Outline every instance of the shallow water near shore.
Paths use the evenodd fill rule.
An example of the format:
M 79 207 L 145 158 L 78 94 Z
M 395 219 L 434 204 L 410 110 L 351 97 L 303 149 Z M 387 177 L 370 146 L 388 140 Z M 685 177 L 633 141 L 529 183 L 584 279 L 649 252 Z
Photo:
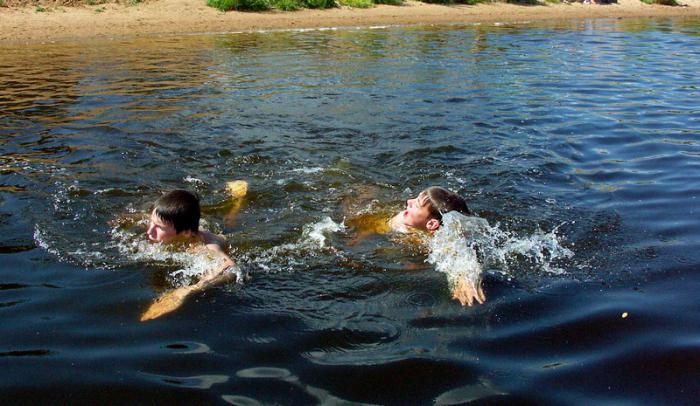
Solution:
M 66 401 L 77 403 L 211 402 L 237 404 L 460 404 L 470 402 L 513 404 L 696 404 L 700 351 L 699 250 L 700 134 L 700 20 L 597 20 L 540 24 L 415 27 L 148 38 L 90 43 L 3 47 L 0 63 L 0 231 L 1 399 L 7 402 Z M 479 236 L 487 303 L 466 308 L 450 298 L 448 279 L 424 250 L 393 237 L 373 236 L 358 242 L 344 220 L 362 213 L 399 211 L 408 197 L 435 183 L 458 191 L 487 226 Z M 204 226 L 226 236 L 231 253 L 250 277 L 194 295 L 176 312 L 143 324 L 138 318 L 158 294 L 182 283 L 208 265 L 147 243 L 137 220 L 162 191 L 186 187 L 202 195 Z M 249 181 L 249 192 L 234 222 L 224 220 L 232 205 L 223 184 L 236 178 Z M 115 220 L 134 217 L 129 226 L 115 226 Z

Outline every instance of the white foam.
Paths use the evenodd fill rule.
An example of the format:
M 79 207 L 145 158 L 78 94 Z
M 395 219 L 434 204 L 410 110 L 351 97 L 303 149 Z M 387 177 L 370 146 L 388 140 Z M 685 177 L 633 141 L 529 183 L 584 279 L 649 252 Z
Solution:
M 50 231 L 43 228 L 38 224 L 35 224 L 33 238 L 36 245 L 55 257 L 60 261 L 69 263 L 83 267 L 87 269 L 92 268 L 109 269 L 115 266 L 110 260 L 109 255 L 103 252 L 101 244 L 97 242 L 81 241 L 72 243 L 67 245 L 65 242 L 57 241 Z M 70 247 L 70 249 L 60 249 L 56 247 L 60 245 L 64 245 Z
M 345 226 L 341 223 L 337 223 L 328 216 L 316 222 L 304 225 L 303 227 L 302 234 L 297 241 L 276 246 L 266 249 L 260 252 L 252 252 L 245 254 L 244 259 L 246 263 L 258 267 L 264 271 L 269 272 L 284 270 L 292 270 L 304 266 L 308 261 L 308 256 L 313 256 L 317 253 L 324 250 L 335 250 L 328 243 L 328 234 L 345 230 Z
M 538 231 L 528 235 L 517 235 L 516 233 L 502 230 L 499 225 L 491 226 L 484 218 L 465 216 L 455 211 L 443 215 L 443 226 L 437 231 L 429 242 L 430 253 L 427 261 L 435 265 L 437 271 L 447 273 L 449 281 L 454 281 L 458 278 L 465 277 L 474 282 L 479 280 L 483 266 L 494 267 L 507 274 L 513 273 L 512 265 L 517 265 L 519 272 L 523 267 L 523 258 L 528 260 L 528 266 L 547 273 L 560 274 L 565 271 L 555 266 L 559 261 L 573 257 L 574 253 L 567 248 L 562 246 L 556 228 L 549 232 Z
M 183 180 L 185 182 L 190 183 L 196 185 L 203 185 L 206 183 L 202 180 L 194 177 L 187 175 L 189 176 L 184 177 Z
M 470 239 L 469 235 L 474 233 L 484 225 L 480 224 L 486 220 L 474 217 L 467 217 L 454 212 L 443 215 L 443 224 L 429 241 L 430 252 L 427 261 L 435 266 L 436 270 L 447 275 L 449 284 L 453 285 L 460 279 L 466 279 L 476 284 L 481 277 L 482 267 L 478 260 L 478 257 Z
M 222 267 L 224 263 L 223 258 L 203 247 L 198 247 L 182 250 L 177 250 L 167 245 L 149 242 L 142 233 L 136 234 L 127 230 L 116 227 L 111 230 L 112 238 L 112 246 L 118 250 L 128 261 L 155 263 L 162 265 L 169 265 L 179 268 L 173 272 L 169 273 L 170 282 L 177 286 L 184 286 L 192 283 L 195 279 Z M 239 274 L 237 280 L 242 280 Z
M 291 170 L 293 172 L 300 172 L 306 174 L 313 174 L 322 172 L 326 169 L 322 167 L 304 167 L 300 168 L 296 168 Z
M 37 224 L 34 231 L 33 238 L 37 246 L 45 250 L 51 254 L 61 258 L 60 253 L 54 247 L 50 246 L 46 237 L 44 233 L 40 228 L 38 224 Z
M 305 226 L 302 235 L 302 241 L 305 241 L 319 248 L 324 248 L 327 239 L 325 234 L 329 233 L 338 232 L 344 230 L 345 228 L 344 224 L 335 222 L 329 217 L 325 217 L 325 218 L 316 223 L 310 224 Z

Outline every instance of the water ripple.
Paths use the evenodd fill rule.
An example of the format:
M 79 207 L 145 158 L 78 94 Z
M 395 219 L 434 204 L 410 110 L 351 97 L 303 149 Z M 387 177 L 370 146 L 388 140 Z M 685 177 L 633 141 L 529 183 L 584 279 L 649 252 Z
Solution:
M 97 398 L 137 404 L 144 400 L 245 404 L 299 403 L 452 404 L 467 402 L 527 404 L 635 403 L 694 404 L 698 355 L 697 265 L 700 261 L 698 206 L 700 157 L 697 72 L 700 25 L 693 19 L 658 20 L 608 19 L 517 24 L 397 28 L 124 39 L 57 45 L 3 46 L 0 64 L 0 227 L 2 335 L 5 339 L 2 399 L 36 402 L 46 399 L 87 403 Z M 512 244 L 530 242 L 534 250 L 514 250 L 484 267 L 485 305 L 465 308 L 451 298 L 449 280 L 426 261 L 427 250 L 390 237 L 372 235 L 361 241 L 341 225 L 356 212 L 392 215 L 425 186 L 443 185 L 465 196 L 471 209 Z M 156 293 L 173 287 L 173 264 L 155 257 L 136 259 L 120 251 L 113 224 L 121 218 L 128 241 L 148 247 L 139 218 L 164 189 L 190 187 L 202 196 L 203 225 L 225 235 L 230 252 L 252 278 L 242 287 L 226 286 L 195 293 L 172 315 L 150 325 L 138 323 L 138 313 Z M 234 179 L 248 180 L 251 189 L 233 223 L 225 219 L 233 205 L 223 185 Z M 573 254 L 552 264 L 553 274 L 533 258 L 550 255 L 557 247 Z M 480 260 L 496 258 L 482 247 Z

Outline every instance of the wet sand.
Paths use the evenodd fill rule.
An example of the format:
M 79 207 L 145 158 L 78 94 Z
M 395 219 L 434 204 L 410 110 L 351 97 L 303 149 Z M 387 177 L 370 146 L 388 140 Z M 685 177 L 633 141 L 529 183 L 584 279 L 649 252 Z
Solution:
M 333 27 L 359 27 L 397 25 L 518 22 L 541 20 L 595 18 L 666 17 L 672 16 L 700 17 L 700 0 L 681 0 L 683 7 L 674 7 L 645 4 L 637 0 L 621 0 L 618 4 L 606 5 L 584 4 L 580 3 L 532 6 L 522 6 L 504 3 L 448 6 L 409 1 L 403 6 L 390 6 L 382 5 L 367 9 L 342 8 L 325 10 L 304 10 L 293 12 L 222 12 L 207 6 L 205 0 L 156 0 L 133 6 L 114 4 L 74 7 L 47 7 L 49 11 L 37 12 L 37 7 L 9 8 L 0 8 L 0 42 L 46 42 L 100 38 L 207 33 L 220 33 L 244 31 Z

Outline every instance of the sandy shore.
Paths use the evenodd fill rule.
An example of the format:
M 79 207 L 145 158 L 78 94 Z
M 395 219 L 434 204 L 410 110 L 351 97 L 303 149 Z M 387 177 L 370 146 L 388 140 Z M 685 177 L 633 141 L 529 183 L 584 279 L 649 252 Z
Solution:
M 532 6 L 522 6 L 500 3 L 471 6 L 461 5 L 446 6 L 409 1 L 403 6 L 379 6 L 369 9 L 357 9 L 305 10 L 294 12 L 276 12 L 254 13 L 232 12 L 223 13 L 206 6 L 205 0 L 156 0 L 133 6 L 112 4 L 77 7 L 50 7 L 49 11 L 37 12 L 36 7 L 18 8 L 0 8 L 0 42 L 48 42 L 80 39 L 107 38 L 165 34 L 218 33 L 271 29 L 372 26 L 387 25 L 444 24 L 490 22 L 514 22 L 559 19 L 648 17 L 682 16 L 700 18 L 700 0 L 681 0 L 683 7 L 674 7 L 644 4 L 637 0 L 622 0 L 614 5 L 567 4 Z

